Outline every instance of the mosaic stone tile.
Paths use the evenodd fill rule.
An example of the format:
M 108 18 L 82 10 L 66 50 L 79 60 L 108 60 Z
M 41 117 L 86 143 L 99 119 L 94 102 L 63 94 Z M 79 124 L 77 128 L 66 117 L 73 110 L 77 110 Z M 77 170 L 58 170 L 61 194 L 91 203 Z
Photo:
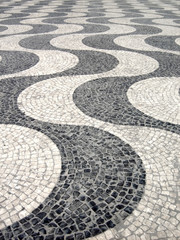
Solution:
M 174 26 L 178 26 L 178 20 L 168 19 L 156 19 L 152 21 L 155 23 L 165 25 Z
M 22 56 L 26 57 L 26 55 L 30 58 L 29 56 L 35 56 L 38 60 L 38 61 L 37 65 L 33 64 L 28 67 L 28 58 L 27 61 L 20 65 L 20 69 L 17 74 L 14 73 L 13 77 L 21 75 L 22 76 L 46 74 L 51 74 L 63 71 L 69 69 L 67 68 L 71 68 L 77 64 L 79 60 L 77 56 L 73 54 L 60 51 L 45 51 L 39 47 L 40 49 L 41 50 L 33 51 L 33 53 L 15 51 L 17 52 L 10 51 L 9 53 L 9 59 L 6 60 L 12 61 L 16 64 L 20 64 L 18 62 L 18 56 L 22 61 Z M 11 49 L 21 50 L 21 51 L 25 49 L 23 43 L 21 44 L 22 46 L 23 47 L 19 46 L 18 42 L 22 43 L 21 42 L 21 39 L 25 38 L 22 36 L 17 36 L 15 37 L 5 37 L 2 39 L 0 39 L 1 44 L 0 48 L 5 49 L 13 50 Z M 12 74 L 13 70 L 13 68 L 7 72 L 8 68 L 2 72 L 3 75 Z M 14 52 L 16 57 L 16 61 L 15 62 L 14 58 L 15 57 L 11 58 L 10 57 Z M 28 68 L 27 70 L 23 71 L 22 72 L 23 64 Z M 13 43 L 9 44 L 9 39 L 14 39 Z M 4 69 L 4 65 L 2 61 L 2 67 L 0 68 Z M 57 64 L 55 66 L 54 61 L 57 61 Z M 15 69 L 17 69 L 16 65 L 15 64 Z M 33 59 L 29 59 L 32 61 L 33 63 Z M 10 67 L 13 64 L 10 62 L 11 63 Z M 30 38 L 26 38 L 27 40 Z M 36 61 L 35 64 L 37 61 L 35 58 Z
M 28 215 L 41 204 L 42 201 L 50 194 L 58 179 L 61 171 L 61 159 L 59 150 L 54 143 L 41 133 L 31 129 L 14 125 L 10 125 L 0 125 L 1 136 L 0 143 L 0 153 L 1 157 L 0 168 L 0 185 L 1 189 L 0 200 L 1 205 L 0 210 L 0 230 L 4 227 L 12 224 Z
M 115 124 L 132 125 L 152 127 L 157 127 L 161 129 L 167 129 L 174 132 L 179 132 L 179 126 L 177 125 L 159 121 L 141 112 L 135 108 L 133 106 L 129 101 L 127 96 L 127 92 L 130 87 L 133 83 L 137 81 L 139 82 L 138 78 L 133 77 L 131 78 L 105 78 L 93 80 L 88 82 L 81 85 L 74 91 L 73 96 L 74 101 L 77 107 L 84 113 L 89 116 L 97 119 L 102 121 L 109 122 Z M 81 99 L 83 95 L 83 100 Z M 111 98 L 108 96 L 111 95 Z
M 60 149 L 62 159 L 62 169 L 59 181 L 49 196 L 43 203 L 28 216 L 17 222 L 8 228 L 8 232 L 12 237 L 17 227 L 18 238 L 23 232 L 24 237 L 32 236 L 37 237 L 43 236 L 52 232 L 54 237 L 58 236 L 62 237 L 64 234 L 66 239 L 72 239 L 79 234 L 83 237 L 89 237 L 113 227 L 120 222 L 130 214 L 141 198 L 145 181 L 145 172 L 140 159 L 129 145 L 123 143 L 120 139 L 100 130 L 88 127 L 63 127 L 54 129 L 54 137 L 58 135 L 59 141 L 57 145 Z M 0 233 L 6 236 L 6 229 Z M 71 130 L 72 138 L 67 134 Z M 43 225 L 45 231 L 41 231 Z M 88 151 L 87 144 L 90 146 Z M 110 146 L 112 140 L 112 145 Z
M 180 94 L 179 80 L 180 74 L 179 64 L 180 60 L 179 42 L 180 36 L 179 20 L 180 6 L 178 0 L 166 1 L 155 0 L 151 1 L 131 0 L 116 1 L 102 0 L 62 0 L 9 0 L 2 0 L 0 6 L 0 159 L 0 240 L 54 240 L 78 240 L 82 239 L 97 240 L 163 240 L 167 239 L 176 240 L 180 239 L 180 205 L 179 196 L 180 156 L 179 152 L 180 146 L 179 104 Z
M 20 51 L 2 51 L 1 49 L 0 54 L 0 55 L 2 59 L 0 63 L 0 75 L 10 74 L 13 73 L 22 71 L 30 68 L 38 63 L 39 59 L 37 55 L 33 53 L 24 52 Z
M 16 24 L 20 25 L 20 22 L 25 18 L 12 18 L 14 19 L 9 19 L 1 21 L 0 20 L 0 24 L 9 25 L 18 25 Z
M 180 86 L 180 78 L 155 78 L 153 79 L 147 79 L 134 84 L 129 88 L 127 94 L 128 98 L 132 105 L 149 116 L 153 116 L 155 119 L 159 119 L 165 122 L 170 122 L 176 124 L 180 124 L 180 106 L 179 102 L 180 98 L 179 92 Z
M 32 25 L 33 29 L 27 32 L 24 33 L 29 34 L 34 34 L 45 33 L 53 31 L 57 29 L 58 29 L 58 27 L 50 25 L 44 25 L 46 24 L 41 25 L 39 24 L 35 24 L 37 25 Z
M 145 42 L 149 44 L 150 45 L 160 48 L 174 51 L 179 51 L 180 49 L 180 47 L 175 43 L 175 39 L 178 37 L 167 36 L 169 37 L 165 36 L 155 36 L 157 37 L 152 37 L 146 38 Z M 161 43 L 161 44 L 158 43 L 162 42 Z
M 145 193 L 137 208 L 129 218 L 125 222 L 123 227 L 116 228 L 118 233 L 116 235 L 118 239 L 133 239 L 134 236 L 137 236 L 141 239 L 179 239 L 178 214 L 180 210 L 179 200 L 177 196 L 179 187 L 178 181 L 179 177 L 179 148 L 180 144 L 179 139 L 179 135 L 174 134 L 161 130 L 157 130 L 152 128 L 128 127 L 122 126 L 118 127 L 114 127 L 119 130 L 117 135 L 134 147 L 135 151 L 142 157 L 146 170 L 146 188 Z M 115 132 L 115 129 L 111 128 L 110 132 Z M 142 153 L 146 151 L 146 154 Z
M 0 37 L 2 34 L 3 36 L 6 35 L 16 34 L 19 33 L 17 34 L 22 33 L 27 31 L 31 31 L 32 30 L 32 26 L 22 25 L 24 26 L 20 25 L 16 24 L 17 25 L 9 25 L 7 29 L 4 31 L 0 33 Z
M 160 49 L 158 47 L 152 44 L 150 45 L 147 43 L 148 35 L 142 36 L 144 35 L 135 35 L 130 37 L 128 36 L 121 36 L 114 39 L 114 41 L 116 44 L 125 48 L 136 50 L 149 51 L 158 51 L 159 53 Z M 163 47 L 163 49 L 161 49 L 161 52 L 163 52 L 179 54 L 178 48 L 177 45 L 175 43 L 171 43 L 175 45 L 174 49 L 168 47 L 167 49 Z M 176 39 L 177 39 L 177 37 L 173 37 Z M 172 52 L 175 51 L 177 52 Z M 139 44 L 140 43 L 142 44 Z

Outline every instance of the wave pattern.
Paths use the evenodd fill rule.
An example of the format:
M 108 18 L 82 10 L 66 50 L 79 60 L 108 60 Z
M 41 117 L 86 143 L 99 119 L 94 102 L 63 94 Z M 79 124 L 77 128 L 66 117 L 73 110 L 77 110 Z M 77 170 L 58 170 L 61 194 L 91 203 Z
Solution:
M 109 240 L 118 239 L 129 240 L 180 239 L 180 203 L 179 199 L 180 151 L 180 46 L 180 7 L 178 0 L 173 0 L 169 3 L 163 0 L 151 1 L 132 0 L 116 1 L 101 0 L 95 1 L 17 0 L 2 0 L 0 8 L 0 167 L 0 239 L 5 240 L 17 239 L 96 240 Z

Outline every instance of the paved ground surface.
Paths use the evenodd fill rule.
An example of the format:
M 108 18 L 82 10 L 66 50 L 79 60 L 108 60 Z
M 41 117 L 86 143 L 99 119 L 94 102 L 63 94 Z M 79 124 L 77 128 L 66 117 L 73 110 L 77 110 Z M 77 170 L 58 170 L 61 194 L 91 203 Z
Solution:
M 96 240 L 111 240 L 115 239 L 134 240 L 176 240 L 180 239 L 180 88 L 180 2 L 175 0 L 168 1 L 164 0 L 88 0 L 64 0 L 39 0 L 5 1 L 1 0 L 0 5 L 0 208 L 0 239 L 73 240 L 87 239 Z

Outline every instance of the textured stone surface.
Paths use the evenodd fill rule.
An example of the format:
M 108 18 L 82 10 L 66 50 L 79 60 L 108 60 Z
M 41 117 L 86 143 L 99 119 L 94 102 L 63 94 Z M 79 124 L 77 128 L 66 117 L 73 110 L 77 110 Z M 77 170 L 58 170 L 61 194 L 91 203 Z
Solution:
M 83 239 L 98 240 L 155 240 L 180 240 L 180 190 L 179 186 L 180 172 L 180 56 L 180 17 L 180 6 L 178 1 L 143 1 L 137 0 L 113 1 L 103 0 L 93 1 L 19 0 L 1 1 L 0 8 L 0 230 L 0 240 L 22 239 L 26 240 L 79 240 Z
M 179 93 L 180 85 L 180 78 L 154 78 L 150 79 L 147 79 L 134 84 L 129 88 L 127 94 L 128 98 L 132 105 L 134 105 L 138 109 L 148 115 L 166 122 L 170 122 L 176 124 L 180 124 L 180 97 Z
M 0 143 L 0 153 L 1 157 L 0 166 L 0 186 L 1 190 L 0 201 L 1 205 L 0 218 L 0 228 L 10 225 L 15 222 L 28 215 L 43 202 L 44 199 L 48 196 L 58 180 L 61 169 L 61 159 L 59 150 L 54 143 L 41 133 L 31 129 L 13 125 L 4 125 L 0 125 L 1 136 Z

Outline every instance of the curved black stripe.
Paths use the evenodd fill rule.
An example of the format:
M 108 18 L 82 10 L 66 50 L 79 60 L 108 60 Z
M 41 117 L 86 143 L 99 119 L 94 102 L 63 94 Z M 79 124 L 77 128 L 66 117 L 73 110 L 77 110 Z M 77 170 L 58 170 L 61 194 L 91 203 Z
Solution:
M 0 55 L 2 58 L 2 60 L 0 62 L 0 75 L 10 74 L 22 71 L 28 69 L 33 66 L 39 61 L 39 57 L 36 55 L 32 53 L 27 52 L 15 51 L 0 51 Z
M 180 126 L 166 122 L 160 121 L 146 115 L 135 108 L 129 101 L 126 94 L 129 88 L 133 83 L 143 80 L 143 77 L 131 77 L 127 78 L 119 77 L 113 78 L 103 78 L 94 80 L 83 84 L 76 89 L 73 95 L 74 102 L 79 109 L 85 114 L 93 118 L 98 119 L 102 121 L 120 125 L 142 126 L 162 129 L 174 132 L 180 134 Z
M 28 216 L 6 228 L 0 231 L 0 237 L 6 236 L 11 239 L 17 236 L 23 238 L 34 237 L 32 238 L 44 237 L 53 233 L 52 237 L 59 236 L 59 237 L 68 236 L 73 239 L 80 235 L 81 239 L 95 235 L 113 227 L 130 215 L 140 200 L 144 191 L 145 179 L 145 171 L 141 160 L 130 146 L 118 138 L 104 131 L 90 127 L 78 126 L 59 125 L 42 122 L 26 116 L 18 109 L 17 102 L 17 98 L 21 91 L 36 82 L 40 81 L 40 77 L 28 77 L 24 78 L 7 79 L 0 82 L 0 89 L 2 89 L 0 96 L 2 109 L 0 109 L 0 122 L 7 124 L 15 124 L 37 130 L 45 134 L 54 142 L 61 152 L 62 164 L 62 171 L 59 180 L 51 193 L 41 205 Z M 3 106 L 8 106 L 5 110 Z
M 180 51 L 180 47 L 179 45 L 175 43 L 175 39 L 180 37 L 176 36 L 151 36 L 153 37 L 149 37 L 145 39 L 145 42 L 152 46 L 157 47 L 161 49 L 177 51 Z

